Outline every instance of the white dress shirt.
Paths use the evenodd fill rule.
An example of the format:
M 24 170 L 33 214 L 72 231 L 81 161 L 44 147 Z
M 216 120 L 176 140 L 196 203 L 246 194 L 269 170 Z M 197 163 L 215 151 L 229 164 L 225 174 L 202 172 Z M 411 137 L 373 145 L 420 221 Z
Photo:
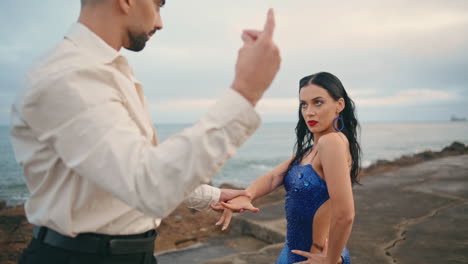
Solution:
M 17 161 L 22 165 L 30 196 L 25 205 L 26 216 L 32 224 L 48 227 L 63 234 L 71 236 L 88 232 L 117 235 L 142 233 L 158 226 L 161 218 L 165 217 L 185 199 L 190 207 L 205 208 L 219 199 L 219 189 L 203 184 L 208 182 L 246 139 L 256 130 L 260 123 L 260 118 L 250 103 L 233 89 L 228 89 L 225 95 L 194 125 L 159 144 L 141 84 L 135 80 L 133 72 L 126 59 L 86 27 L 78 22 L 60 43 L 37 63 L 26 75 L 24 88 L 19 94 L 12 108 L 11 117 L 11 137 Z

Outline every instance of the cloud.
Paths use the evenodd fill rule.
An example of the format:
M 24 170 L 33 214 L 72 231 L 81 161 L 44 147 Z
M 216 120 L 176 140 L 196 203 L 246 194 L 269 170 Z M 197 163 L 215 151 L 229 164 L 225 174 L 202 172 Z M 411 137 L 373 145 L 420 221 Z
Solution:
M 6 65 L 14 63 L 17 63 L 21 58 L 21 53 L 28 47 L 20 46 L 0 45 L 0 55 L 2 58 L 2 64 Z
M 159 112 L 167 111 L 174 112 L 193 112 L 191 111 L 199 112 L 207 110 L 211 106 L 215 104 L 217 100 L 215 99 L 199 98 L 201 99 L 183 99 L 169 100 L 162 102 L 156 102 L 151 104 L 152 110 Z M 281 113 L 293 111 L 297 111 L 298 99 L 296 98 L 265 98 L 260 100 L 256 108 L 259 112 L 264 113 Z
M 347 91 L 350 97 L 353 98 L 363 96 L 375 95 L 378 94 L 378 90 L 374 89 L 355 89 Z
M 215 104 L 216 100 L 214 99 L 177 99 L 175 100 L 170 100 L 159 103 L 152 104 L 152 109 L 159 111 L 178 111 L 182 112 L 189 111 L 199 111 L 208 109 L 211 105 Z
M 300 8 L 293 6 L 278 13 L 278 41 L 284 49 L 292 53 L 301 53 L 305 51 L 322 50 L 346 50 L 348 53 L 352 51 L 381 50 L 386 50 L 390 47 L 396 52 L 403 52 L 415 55 L 419 53 L 429 55 L 433 52 L 440 55 L 449 52 L 464 50 L 468 39 L 468 10 L 447 5 L 442 7 L 423 3 L 418 3 L 374 1 L 353 1 L 352 4 L 344 3 L 339 5 L 327 4 L 310 4 L 310 8 Z
M 170 100 L 158 103 L 151 104 L 153 110 L 158 111 L 184 112 L 191 111 L 204 111 L 216 103 L 216 99 L 206 99 L 182 99 Z M 297 111 L 298 99 L 296 98 L 265 98 L 260 100 L 256 108 L 259 112 L 266 113 L 281 113 L 293 111 Z
M 264 25 L 267 7 L 275 8 L 277 26 L 274 37 L 281 50 L 282 60 L 281 71 L 257 108 L 262 113 L 271 114 L 273 120 L 289 110 L 296 115 L 297 99 L 297 82 L 301 76 L 320 71 L 329 71 L 340 78 L 351 96 L 364 111 L 376 113 L 381 106 L 404 106 L 410 108 L 414 105 L 430 108 L 438 102 L 448 108 L 454 103 L 468 100 L 468 52 L 468 0 L 412 0 L 377 1 L 373 0 L 339 1 L 300 0 L 294 1 L 273 1 L 263 0 L 247 2 L 208 0 L 202 3 L 206 8 L 201 9 L 198 1 L 171 1 L 161 10 L 165 29 L 158 32 L 142 53 L 123 52 L 135 70 L 136 76 L 145 86 L 145 94 L 152 103 L 155 120 L 192 119 L 199 117 L 232 82 L 237 52 L 242 44 L 240 37 L 241 30 L 247 28 L 261 29 Z M 0 92 L 7 95 L 16 93 L 23 72 L 37 56 L 55 45 L 76 19 L 79 11 L 79 1 L 45 0 L 41 3 L 20 1 L 3 1 L 0 5 L 0 31 L 7 37 L 0 46 Z M 12 99 L 0 95 L 0 109 L 9 106 Z M 400 117 L 408 118 L 404 112 Z
M 377 24 L 367 18 L 370 17 L 355 17 L 354 20 L 358 22 L 359 27 L 355 29 L 362 34 L 373 35 L 386 35 L 423 33 L 434 32 L 453 27 L 463 26 L 468 24 L 468 11 L 438 11 L 432 10 L 432 12 L 427 12 L 422 14 L 409 16 L 395 16 L 391 19 L 384 20 Z
M 7 107 L 3 108 L 0 108 L 0 114 L 9 114 L 11 112 L 10 109 L 11 108 L 5 108 Z
M 298 107 L 298 98 L 266 98 L 261 100 L 258 104 L 257 109 L 260 113 L 271 114 L 276 114 L 292 112 L 294 113 L 297 111 Z
M 454 92 L 446 91 L 441 91 L 422 89 L 417 89 L 401 91 L 393 95 L 378 95 L 378 90 L 366 89 L 352 91 L 352 96 L 358 107 L 366 108 L 392 106 L 403 106 L 445 102 L 458 98 Z M 183 99 L 169 100 L 151 104 L 153 110 L 157 112 L 199 112 L 206 111 L 212 105 L 216 103 L 216 99 L 206 98 L 201 98 L 197 99 Z M 298 98 L 262 98 L 259 102 L 256 108 L 261 114 L 279 114 L 296 112 L 298 105 Z
M 371 50 L 387 50 L 391 47 L 391 52 L 404 54 L 408 56 L 425 55 L 447 55 L 447 52 L 463 49 L 468 41 L 468 31 L 468 10 L 452 8 L 448 5 L 443 8 L 403 2 L 389 3 L 366 1 L 361 0 L 354 4 L 342 4 L 338 5 L 313 1 L 300 1 L 296 3 L 280 4 L 275 2 L 277 26 L 274 36 L 286 57 L 296 54 L 318 53 L 318 57 L 325 57 L 329 60 L 329 50 L 340 51 L 337 55 L 344 61 L 353 52 L 367 52 Z M 190 19 L 181 21 L 180 17 L 191 17 L 190 9 L 199 3 L 174 3 L 162 12 L 167 23 L 166 28 L 156 35 L 156 39 L 149 43 L 142 58 L 152 57 L 170 67 L 171 63 L 183 63 L 185 67 L 189 66 L 202 67 L 216 65 L 226 65 L 232 61 L 237 50 L 242 44 L 239 37 L 241 31 L 246 28 L 262 29 L 264 22 L 267 5 L 263 2 L 250 4 L 249 10 L 240 10 L 238 5 L 223 6 L 215 3 L 216 13 L 212 9 L 204 11 L 205 17 L 194 22 Z M 240 11 L 243 15 L 242 20 L 236 16 Z M 178 10 L 179 5 L 184 6 L 184 10 Z M 429 41 L 434 45 L 426 45 Z
M 4 106 L 0 107 L 0 125 L 4 125 L 7 124 L 10 116 L 11 108 L 6 106 Z
M 432 103 L 436 103 L 447 102 L 456 99 L 456 95 L 454 92 L 446 91 L 441 91 L 422 89 L 416 89 L 410 90 L 401 91 L 393 95 L 382 96 L 376 97 L 371 97 L 365 98 L 357 97 L 354 99 L 358 107 L 378 107 L 393 106 L 414 105 L 418 105 Z

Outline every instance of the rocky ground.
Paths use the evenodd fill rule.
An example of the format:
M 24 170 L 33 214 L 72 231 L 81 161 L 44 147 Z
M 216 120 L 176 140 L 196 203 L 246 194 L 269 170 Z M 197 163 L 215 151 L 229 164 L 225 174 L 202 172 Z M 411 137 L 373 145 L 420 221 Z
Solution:
M 180 206 L 168 217 L 164 220 L 158 230 L 159 235 L 156 244 L 156 252 L 165 251 L 189 246 L 196 243 L 203 242 L 216 238 L 229 235 L 229 231 L 225 232 L 220 231 L 214 224 L 217 220 L 218 214 L 214 212 L 199 212 Z M 23 206 L 11 207 L 7 207 L 4 202 L 0 202 L 0 263 L 10 264 L 16 263 L 19 255 L 29 242 L 31 235 L 32 226 L 27 221 L 24 214 Z M 456 142 L 438 152 L 428 151 L 410 156 L 405 156 L 393 161 L 380 160 L 362 171 L 361 177 L 382 173 L 423 162 L 444 157 L 468 154 L 468 147 L 460 143 Z M 255 205 L 259 206 L 283 199 L 284 195 L 282 188 L 270 195 L 256 201 Z

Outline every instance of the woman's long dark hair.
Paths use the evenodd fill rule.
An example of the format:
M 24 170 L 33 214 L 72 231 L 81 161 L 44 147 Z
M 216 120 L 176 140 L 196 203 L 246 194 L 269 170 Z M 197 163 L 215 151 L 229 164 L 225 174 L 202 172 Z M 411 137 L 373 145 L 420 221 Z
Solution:
M 343 98 L 345 103 L 345 108 L 341 111 L 339 115 L 344 121 L 344 128 L 341 132 L 345 134 L 349 142 L 350 151 L 352 159 L 352 166 L 350 174 L 352 184 L 358 183 L 357 177 L 360 170 L 360 163 L 361 149 L 357 139 L 357 131 L 360 127 L 355 115 L 355 107 L 354 102 L 350 99 L 341 82 L 337 77 L 330 73 L 324 72 L 320 72 L 315 74 L 304 77 L 299 82 L 299 93 L 302 88 L 311 84 L 314 84 L 323 88 L 328 91 L 332 98 L 337 101 L 341 98 Z M 314 136 L 310 131 L 302 115 L 300 105 L 299 108 L 299 120 L 295 129 L 296 135 L 296 142 L 294 147 L 295 157 L 289 165 L 288 170 L 294 165 L 301 162 L 305 154 L 313 145 Z

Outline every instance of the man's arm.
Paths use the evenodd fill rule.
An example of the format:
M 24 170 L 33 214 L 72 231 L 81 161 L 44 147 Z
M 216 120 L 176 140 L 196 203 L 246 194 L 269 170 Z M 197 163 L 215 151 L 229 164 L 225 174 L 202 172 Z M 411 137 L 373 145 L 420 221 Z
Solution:
M 259 118 L 249 103 L 237 93 L 231 90 L 221 99 L 193 126 L 169 138 L 156 147 L 142 135 L 140 129 L 131 117 L 117 89 L 102 81 L 107 73 L 85 69 L 65 74 L 47 87 L 37 87 L 26 99 L 21 111 L 21 116 L 34 132 L 39 140 L 45 142 L 55 151 L 66 166 L 74 171 L 80 176 L 87 178 L 129 205 L 155 218 L 161 218 L 167 215 L 183 201 L 185 194 L 189 193 L 202 183 L 207 183 L 236 150 L 254 131 L 259 124 Z M 91 96 L 85 89 L 92 89 L 96 92 Z M 83 85 L 82 78 L 87 85 Z
M 186 194 L 191 192 L 202 183 L 207 183 L 240 146 L 257 128 L 260 121 L 253 107 L 263 93 L 267 89 L 279 68 L 280 59 L 278 50 L 272 41 L 273 15 L 270 10 L 264 34 L 257 38 L 246 41 L 239 54 L 234 85 L 195 125 L 168 139 L 156 147 L 143 136 L 139 127 L 134 121 L 118 88 L 109 84 L 115 77 L 103 67 L 99 69 L 64 69 L 56 76 L 46 76 L 47 82 L 37 81 L 30 92 L 26 95 L 20 110 L 22 118 L 31 128 L 39 140 L 48 144 L 68 168 L 91 181 L 127 204 L 155 218 L 161 218 L 167 215 L 182 202 Z M 134 89 L 134 87 L 123 87 L 123 89 Z

